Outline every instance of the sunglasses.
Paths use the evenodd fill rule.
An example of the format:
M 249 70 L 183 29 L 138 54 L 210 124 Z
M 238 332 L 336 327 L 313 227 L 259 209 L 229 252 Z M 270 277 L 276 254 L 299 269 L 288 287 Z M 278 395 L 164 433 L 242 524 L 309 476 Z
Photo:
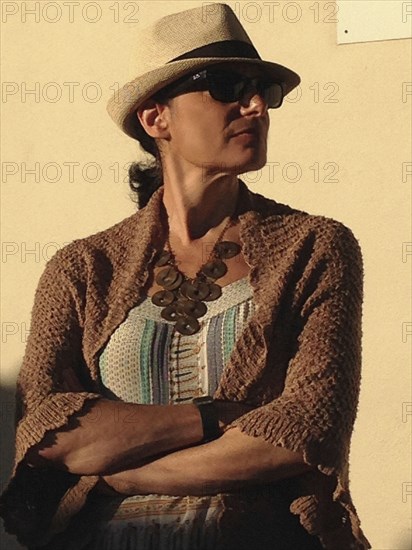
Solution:
M 259 77 L 249 77 L 233 72 L 205 69 L 189 77 L 185 77 L 167 86 L 154 95 L 154 99 L 164 99 L 195 91 L 208 91 L 213 99 L 225 103 L 229 103 L 241 100 L 248 94 L 252 92 L 258 93 L 270 108 L 278 108 L 282 105 L 283 99 L 283 88 L 281 83 L 275 82 L 268 82 Z

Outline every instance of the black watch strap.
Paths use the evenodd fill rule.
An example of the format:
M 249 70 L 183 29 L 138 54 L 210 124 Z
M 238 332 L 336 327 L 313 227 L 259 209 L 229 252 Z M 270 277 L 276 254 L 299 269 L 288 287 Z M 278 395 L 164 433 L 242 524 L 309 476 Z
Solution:
M 221 431 L 219 425 L 219 421 L 217 411 L 214 405 L 214 399 L 210 396 L 201 397 L 193 398 L 192 402 L 196 405 L 199 410 L 201 417 L 203 429 L 203 441 L 206 442 L 216 439 L 221 435 Z

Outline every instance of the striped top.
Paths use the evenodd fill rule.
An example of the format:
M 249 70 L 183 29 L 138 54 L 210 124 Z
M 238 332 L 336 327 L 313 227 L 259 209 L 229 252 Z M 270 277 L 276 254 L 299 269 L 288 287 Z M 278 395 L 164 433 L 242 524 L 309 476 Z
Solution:
M 150 297 L 146 297 L 139 305 L 130 310 L 125 320 L 112 335 L 100 357 L 99 364 L 103 395 L 107 398 L 142 404 L 183 404 L 191 401 L 192 397 L 215 394 L 223 369 L 228 360 L 237 339 L 254 312 L 253 291 L 247 276 L 222 288 L 222 295 L 215 301 L 207 303 L 208 311 L 200 320 L 201 329 L 191 336 L 178 334 L 173 324 L 160 316 L 161 308 L 153 304 Z M 191 550 L 202 540 L 202 548 L 215 548 L 217 533 L 217 520 L 223 509 L 221 496 L 173 496 L 152 494 L 132 496 L 124 499 L 112 518 L 100 533 L 98 543 L 110 550 L 126 548 L 126 544 L 144 550 L 149 548 Z
M 252 290 L 247 277 L 223 287 L 220 299 L 207 303 L 208 311 L 201 319 L 201 329 L 195 334 L 188 336 L 182 335 L 175 331 L 173 322 L 164 320 L 161 316 L 161 308 L 153 304 L 150 297 L 146 297 L 141 303 L 130 311 L 126 319 L 112 335 L 101 355 L 99 361 L 100 374 L 104 392 L 107 397 L 120 399 L 127 402 L 143 404 L 157 404 L 186 403 L 194 397 L 215 393 L 224 366 L 244 325 L 253 313 Z

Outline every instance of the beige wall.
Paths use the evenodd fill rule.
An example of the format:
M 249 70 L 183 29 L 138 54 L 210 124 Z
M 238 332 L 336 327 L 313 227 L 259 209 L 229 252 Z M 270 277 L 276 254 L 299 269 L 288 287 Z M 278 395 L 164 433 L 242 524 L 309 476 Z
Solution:
M 364 256 L 365 278 L 363 373 L 359 411 L 353 438 L 350 473 L 352 493 L 366 534 L 376 550 L 407 549 L 410 535 L 411 475 L 409 432 L 411 427 L 410 363 L 411 320 L 410 299 L 411 247 L 411 176 L 401 172 L 410 169 L 411 59 L 411 40 L 397 40 L 337 46 L 332 2 L 230 2 L 264 58 L 284 63 L 302 75 L 301 88 L 281 110 L 272 112 L 268 167 L 244 178 L 253 190 L 306 211 L 335 218 L 349 226 L 360 241 Z M 133 212 L 123 166 L 138 156 L 136 143 L 121 134 L 105 113 L 105 104 L 115 83 L 124 81 L 128 68 L 128 44 L 138 36 L 139 29 L 159 16 L 197 5 L 201 2 L 133 2 L 101 1 L 99 15 L 93 3 L 81 0 L 70 10 L 63 2 L 40 1 L 36 17 L 25 13 L 21 2 L 3 2 L 3 81 L 8 83 L 2 106 L 2 246 L 3 294 L 2 327 L 3 349 L 1 374 L 5 395 L 2 416 L 8 426 L 11 422 L 10 395 L 6 390 L 14 383 L 24 349 L 34 291 L 47 258 L 62 244 L 107 227 Z M 26 93 L 37 84 L 39 97 Z M 2 450 L 2 463 L 9 461 L 9 453 Z M 36 167 L 41 174 L 24 173 Z M 61 93 L 60 99 L 53 103 L 55 92 Z M 94 183 L 97 168 L 102 177 Z M 97 91 L 102 97 L 93 101 Z

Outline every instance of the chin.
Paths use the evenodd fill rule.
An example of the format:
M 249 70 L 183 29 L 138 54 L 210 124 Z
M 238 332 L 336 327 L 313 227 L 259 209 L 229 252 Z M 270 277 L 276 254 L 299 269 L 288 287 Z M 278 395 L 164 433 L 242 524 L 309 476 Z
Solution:
M 238 173 L 241 174 L 247 172 L 259 170 L 265 166 L 267 162 L 267 156 L 265 152 L 258 155 L 253 153 L 252 158 L 244 159 L 239 159 L 239 163 L 236 165 L 239 170 Z

